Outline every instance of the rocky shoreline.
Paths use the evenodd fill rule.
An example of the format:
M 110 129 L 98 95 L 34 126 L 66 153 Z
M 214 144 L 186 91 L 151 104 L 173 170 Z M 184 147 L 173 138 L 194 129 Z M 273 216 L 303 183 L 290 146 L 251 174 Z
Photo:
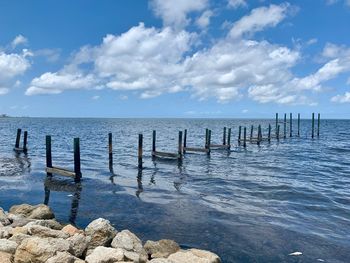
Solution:
M 140 239 L 134 234 L 128 230 L 117 231 L 108 220 L 101 218 L 94 220 L 83 230 L 70 225 L 63 225 L 56 221 L 54 214 L 48 206 L 42 204 L 34 206 L 26 204 L 12 206 L 7 213 L 0 207 L 0 263 L 7 263 L 113 263 L 117 262 L 154 263 L 220 263 L 221 261 L 217 255 L 208 251 L 197 249 L 192 249 L 184 250 L 174 241 L 165 239 L 157 241 L 148 241 L 143 245 Z

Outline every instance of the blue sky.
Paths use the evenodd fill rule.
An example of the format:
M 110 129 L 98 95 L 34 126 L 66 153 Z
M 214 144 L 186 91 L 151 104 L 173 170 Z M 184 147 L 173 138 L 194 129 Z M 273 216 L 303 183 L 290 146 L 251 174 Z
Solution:
M 15 116 L 72 117 L 201 117 L 206 118 L 225 117 L 273 117 L 275 112 L 299 112 L 307 118 L 313 112 L 321 112 L 325 118 L 350 118 L 350 0 L 275 1 L 251 0 L 136 0 L 120 1 L 104 0 L 46 1 L 42 0 L 32 1 L 0 0 L 0 112 Z

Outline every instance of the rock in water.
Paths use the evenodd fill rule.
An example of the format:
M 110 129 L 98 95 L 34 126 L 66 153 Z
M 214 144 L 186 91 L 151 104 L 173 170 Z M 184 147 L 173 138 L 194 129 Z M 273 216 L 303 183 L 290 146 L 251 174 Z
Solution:
M 164 240 L 154 241 L 147 241 L 144 246 L 145 250 L 146 250 L 147 254 L 151 256 L 151 258 L 167 258 L 169 255 L 174 253 L 180 250 L 180 246 L 174 241 L 172 240 L 162 239 Z
M 215 254 L 211 252 L 202 250 L 194 249 L 190 249 L 192 250 L 184 251 L 179 251 L 175 253 L 170 255 L 168 258 L 172 263 L 182 263 L 186 262 L 197 263 L 221 263 L 221 261 L 219 257 Z
M 54 215 L 51 209 L 47 205 L 41 204 L 34 206 L 27 204 L 24 204 L 20 205 L 16 205 L 11 207 L 9 212 L 12 214 L 17 215 L 21 215 L 27 218 L 32 219 L 53 219 Z
M 91 238 L 88 249 L 92 249 L 99 246 L 109 246 L 114 237 L 116 236 L 117 232 L 107 219 L 100 218 L 91 222 L 85 229 L 85 231 L 86 235 L 91 237 Z
M 99 246 L 94 249 L 90 255 L 85 258 L 87 259 L 85 259 L 87 263 L 112 263 L 125 260 L 124 259 L 124 254 L 122 249 L 118 248 L 118 249 Z

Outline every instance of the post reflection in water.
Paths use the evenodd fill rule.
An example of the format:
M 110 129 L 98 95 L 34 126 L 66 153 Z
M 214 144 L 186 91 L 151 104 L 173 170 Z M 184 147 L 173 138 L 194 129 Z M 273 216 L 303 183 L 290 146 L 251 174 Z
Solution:
M 75 225 L 76 218 L 77 216 L 82 187 L 80 183 L 74 183 L 66 181 L 58 180 L 56 180 L 52 178 L 47 178 L 44 183 L 45 196 L 44 203 L 45 205 L 49 205 L 50 196 L 50 192 L 52 191 L 59 192 L 67 192 L 72 193 L 72 199 L 70 213 L 69 218 L 69 222 L 74 225 Z

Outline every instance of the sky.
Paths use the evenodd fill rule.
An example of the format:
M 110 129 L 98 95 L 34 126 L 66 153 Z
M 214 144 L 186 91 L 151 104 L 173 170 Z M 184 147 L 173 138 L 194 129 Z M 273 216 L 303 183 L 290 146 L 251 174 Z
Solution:
M 142 117 L 215 118 L 273 118 L 275 113 L 301 113 L 302 117 L 309 118 L 312 112 L 320 112 L 324 118 L 350 118 L 350 0 L 299 0 L 289 1 L 243 0 L 133 0 L 124 1 L 104 0 L 64 0 L 56 1 L 38 0 L 34 1 L 0 0 L 0 113 L 16 116 L 51 117 Z

